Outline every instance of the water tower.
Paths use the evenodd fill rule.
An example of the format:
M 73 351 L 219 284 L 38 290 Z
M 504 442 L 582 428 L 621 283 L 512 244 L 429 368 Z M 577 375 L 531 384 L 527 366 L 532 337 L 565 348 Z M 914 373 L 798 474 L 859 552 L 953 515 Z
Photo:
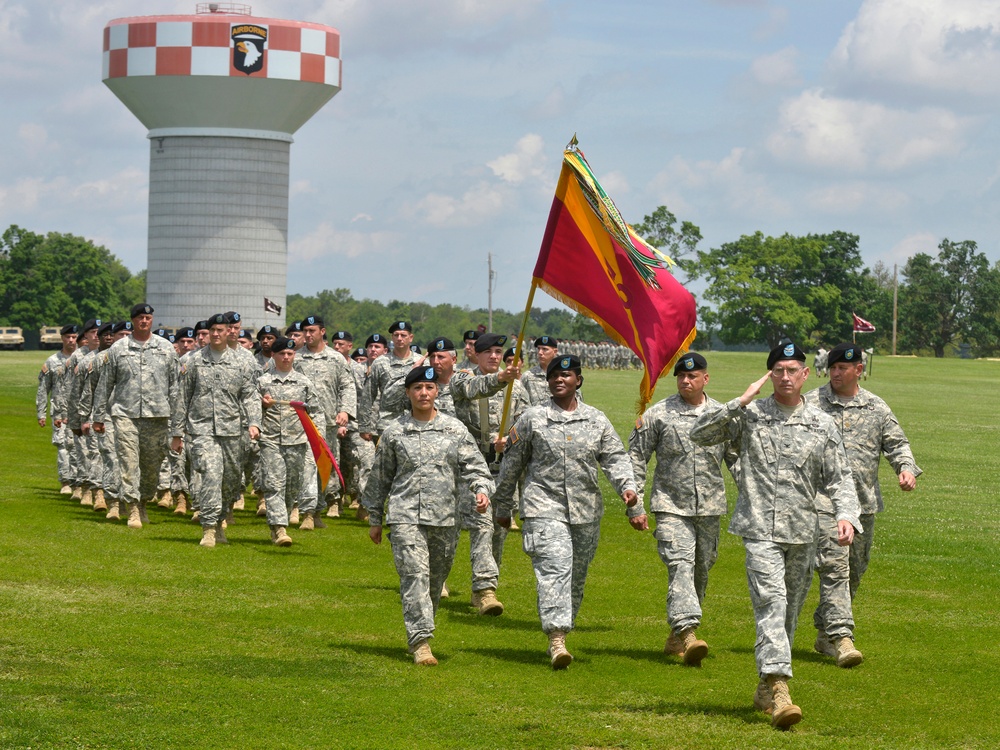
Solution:
M 250 6 L 227 3 L 201 3 L 194 14 L 112 19 L 103 31 L 103 81 L 149 130 L 150 154 L 147 295 L 159 326 L 189 325 L 213 313 L 230 309 L 240 311 L 248 325 L 284 324 L 287 264 L 289 152 L 293 134 L 341 89 L 340 36 L 336 29 L 315 23 L 252 17 Z

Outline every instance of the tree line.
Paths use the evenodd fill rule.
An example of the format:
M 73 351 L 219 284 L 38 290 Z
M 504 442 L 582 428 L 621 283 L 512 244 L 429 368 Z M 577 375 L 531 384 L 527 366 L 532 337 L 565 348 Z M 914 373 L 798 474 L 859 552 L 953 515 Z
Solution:
M 875 324 L 877 333 L 861 335 L 860 343 L 886 353 L 891 352 L 894 281 L 892 271 L 879 261 L 870 268 L 862 262 L 859 235 L 837 230 L 826 234 L 766 236 L 760 231 L 707 250 L 700 249 L 701 229 L 661 206 L 634 226 L 639 235 L 674 259 L 677 278 L 694 289 L 699 305 L 699 336 L 694 347 L 706 350 L 714 339 L 729 345 L 775 344 L 786 335 L 808 348 L 829 347 L 852 337 L 852 312 Z M 51 232 L 43 236 L 11 225 L 0 240 L 0 325 L 17 325 L 27 330 L 100 316 L 122 319 L 132 303 L 145 297 L 145 271 L 133 275 L 110 251 L 81 237 Z M 898 275 L 898 353 L 945 356 L 965 348 L 976 357 L 1000 354 L 1000 264 L 991 264 L 974 241 L 942 239 L 936 255 L 918 253 L 908 259 Z M 345 328 L 361 339 L 399 319 L 411 320 L 418 332 L 459 337 L 462 331 L 488 325 L 487 309 L 396 300 L 355 299 L 346 287 L 310 295 L 290 294 L 286 301 L 288 321 L 319 313 L 329 322 L 327 327 Z M 529 337 L 546 333 L 562 339 L 604 340 L 606 336 L 594 321 L 563 308 L 531 309 L 527 330 Z M 493 331 L 516 332 L 520 327 L 521 311 L 493 310 Z

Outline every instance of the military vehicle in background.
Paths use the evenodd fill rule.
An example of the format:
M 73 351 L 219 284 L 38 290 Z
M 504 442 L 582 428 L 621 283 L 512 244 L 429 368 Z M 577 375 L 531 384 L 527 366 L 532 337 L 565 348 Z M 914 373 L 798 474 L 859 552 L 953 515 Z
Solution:
M 54 349 L 61 349 L 62 345 L 62 340 L 60 332 L 60 327 L 56 326 L 45 326 L 39 329 L 39 348 L 43 350 Z
M 2 327 L 0 330 L 0 349 L 24 350 L 24 339 L 22 329 L 18 327 Z

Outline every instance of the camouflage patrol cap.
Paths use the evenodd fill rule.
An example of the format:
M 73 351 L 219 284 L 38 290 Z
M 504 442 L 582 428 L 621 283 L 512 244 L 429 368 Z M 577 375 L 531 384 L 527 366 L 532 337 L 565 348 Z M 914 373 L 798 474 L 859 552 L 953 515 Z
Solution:
M 850 364 L 858 364 L 863 362 L 861 347 L 856 344 L 846 342 L 836 345 L 828 354 L 828 366 L 840 361 L 844 361 Z
M 579 375 L 582 375 L 582 364 L 580 359 L 574 355 L 566 355 L 566 356 L 555 358 L 548 364 L 546 372 L 546 378 L 549 379 L 559 372 L 564 371 L 572 371 Z
M 484 333 L 476 340 L 475 347 L 475 353 L 482 353 L 495 346 L 503 348 L 507 341 L 507 336 L 493 333 Z
M 789 339 L 783 339 L 777 346 L 773 348 L 769 354 L 767 361 L 767 369 L 772 369 L 777 362 L 787 360 L 796 360 L 802 362 L 806 362 L 806 356 L 805 352 Z
M 437 382 L 438 376 L 433 367 L 419 367 L 411 369 L 407 374 L 404 381 L 404 386 L 408 387 L 413 384 L 421 382 Z
M 60 335 L 74 334 L 78 334 L 80 329 L 78 325 L 74 324 L 68 324 L 63 326 L 60 330 Z
M 147 303 L 140 303 L 133 306 L 130 311 L 130 319 L 133 319 L 138 316 L 144 314 L 152 314 L 155 310 Z
M 674 368 L 673 373 L 675 377 L 683 372 L 688 372 L 702 370 L 707 370 L 707 362 L 703 356 L 694 352 L 689 352 L 678 360 Z

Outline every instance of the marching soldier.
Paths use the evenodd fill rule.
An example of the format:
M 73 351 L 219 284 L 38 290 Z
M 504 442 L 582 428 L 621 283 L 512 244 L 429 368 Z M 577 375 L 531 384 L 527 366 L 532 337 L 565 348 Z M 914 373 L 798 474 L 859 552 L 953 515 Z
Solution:
M 78 411 L 78 401 L 86 374 L 86 369 L 81 367 L 99 346 L 97 331 L 104 322 L 99 319 L 90 319 L 84 323 L 77 340 L 78 346 L 67 361 L 64 376 L 64 387 L 61 392 L 60 413 L 66 414 L 66 426 L 73 436 L 74 462 L 76 469 L 76 483 L 72 491 L 72 497 L 85 506 L 93 506 L 93 486 L 91 482 L 92 465 L 96 448 L 94 441 L 90 436 L 83 436 Z
M 71 437 L 67 435 L 68 430 L 65 425 L 65 414 L 59 412 L 57 406 L 60 401 L 61 391 L 65 383 L 65 369 L 67 361 L 75 350 L 79 326 L 71 324 L 62 327 L 60 331 L 62 342 L 62 348 L 48 357 L 39 372 L 36 396 L 36 412 L 39 427 L 46 427 L 46 411 L 48 406 L 50 413 L 52 436 L 52 444 L 56 446 L 57 454 L 57 471 L 61 487 L 60 494 L 69 494 L 73 493 L 74 469 L 71 462 Z

